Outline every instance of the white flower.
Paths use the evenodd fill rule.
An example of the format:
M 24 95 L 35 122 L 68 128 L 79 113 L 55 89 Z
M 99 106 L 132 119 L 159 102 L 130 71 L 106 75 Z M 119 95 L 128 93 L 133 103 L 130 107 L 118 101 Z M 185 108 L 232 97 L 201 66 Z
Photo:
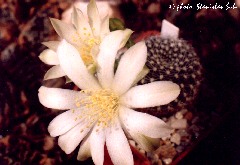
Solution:
M 110 18 L 117 18 L 122 19 L 118 10 L 117 5 L 118 5 L 117 2 L 109 1 L 96 1 L 96 5 L 97 4 L 100 16 L 103 17 L 107 15 L 108 14 Z M 87 6 L 89 2 L 87 1 L 81 1 L 77 0 L 72 3 L 71 7 L 66 10 L 62 13 L 62 19 L 65 22 L 71 22 L 71 14 L 73 10 L 74 6 L 75 7 L 79 9 L 83 12 L 84 16 L 87 17 Z
M 109 16 L 107 15 L 101 20 L 95 1 L 91 0 L 87 8 L 88 19 L 84 18 L 83 12 L 76 8 L 73 9 L 72 18 L 72 24 L 68 24 L 64 22 L 57 19 L 52 18 L 50 19 L 53 26 L 56 31 L 61 38 L 64 39 L 71 44 L 76 47 L 80 54 L 85 64 L 88 68 L 90 70 L 95 68 L 95 60 L 99 45 L 103 39 L 109 32 Z M 39 58 L 45 63 L 51 65 L 55 65 L 47 71 L 44 77 L 44 80 L 62 77 L 66 75 L 62 69 L 59 65 L 59 61 L 56 52 L 56 50 L 60 42 L 61 41 L 51 41 L 42 43 L 49 48 L 45 50 L 40 54 Z M 127 31 L 126 35 L 129 35 L 133 32 Z
M 147 49 L 144 42 L 140 42 L 128 49 L 122 57 L 114 74 L 114 67 L 115 57 L 119 48 L 124 40 L 126 40 L 126 36 L 122 35 L 124 31 L 115 31 L 104 38 L 99 48 L 100 50 L 97 56 L 98 71 L 96 77 L 89 73 L 77 49 L 63 39 L 59 46 L 57 52 L 60 65 L 66 74 L 82 91 L 75 91 L 64 89 L 41 87 L 39 90 L 39 99 L 42 104 L 47 107 L 62 110 L 70 109 L 59 115 L 50 122 L 48 129 L 50 135 L 54 137 L 59 136 L 58 143 L 61 148 L 68 154 L 70 153 L 81 143 L 78 155 L 78 160 L 84 160 L 91 156 L 95 164 L 103 164 L 104 158 L 104 144 L 106 146 L 112 161 L 114 164 L 127 165 L 133 164 L 133 156 L 127 139 L 125 134 L 130 135 L 143 148 L 148 151 L 151 147 L 149 139 L 159 138 L 169 136 L 172 130 L 165 122 L 153 116 L 135 111 L 131 108 L 141 108 L 152 107 L 167 104 L 176 98 L 179 94 L 180 90 L 178 85 L 168 81 L 160 81 L 132 87 L 134 81 L 143 68 L 146 61 L 147 53 Z

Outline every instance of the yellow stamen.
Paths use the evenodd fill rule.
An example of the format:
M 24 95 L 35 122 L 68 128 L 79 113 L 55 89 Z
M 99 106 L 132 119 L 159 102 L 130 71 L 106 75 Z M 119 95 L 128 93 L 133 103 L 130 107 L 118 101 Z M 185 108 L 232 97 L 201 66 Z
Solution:
M 101 41 L 100 40 L 100 39 L 94 37 L 89 33 L 84 32 L 83 34 L 85 37 L 85 39 L 82 39 L 79 33 L 77 31 L 72 37 L 72 42 L 76 43 L 76 45 L 83 45 L 77 48 L 86 66 L 93 64 L 94 62 L 93 56 L 91 51 L 92 49 L 95 45 L 99 45 Z M 84 26 L 83 30 L 85 31 L 87 30 Z
M 104 128 L 107 127 L 112 123 L 114 118 L 116 118 L 118 111 L 119 100 L 119 96 L 115 94 L 112 90 L 104 89 L 95 91 L 91 90 L 84 90 L 79 91 L 87 96 L 85 98 L 80 100 L 78 99 L 75 100 L 77 105 L 83 106 L 87 109 L 83 110 L 83 111 L 79 117 L 80 118 L 86 121 L 87 123 L 86 128 L 91 127 L 95 122 L 97 126 Z

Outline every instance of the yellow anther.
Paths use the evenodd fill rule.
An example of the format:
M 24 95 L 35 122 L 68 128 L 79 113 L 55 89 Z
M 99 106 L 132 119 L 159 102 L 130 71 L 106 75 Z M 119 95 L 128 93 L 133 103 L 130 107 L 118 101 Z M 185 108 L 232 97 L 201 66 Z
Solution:
M 89 90 L 83 90 L 79 92 L 87 95 L 87 97 L 86 97 L 80 101 L 76 98 L 76 105 L 79 106 L 83 106 L 87 109 L 83 111 L 79 117 L 79 118 L 86 119 L 87 123 L 86 127 L 89 128 L 93 125 L 92 124 L 96 122 L 97 126 L 107 127 L 112 121 L 116 116 L 118 112 L 119 98 L 120 97 L 113 92 L 113 91 L 104 89 L 106 90 L 95 90 L 97 91 Z
M 77 45 L 82 45 L 78 47 L 77 48 L 86 66 L 93 64 L 95 62 L 93 58 L 92 51 L 91 53 L 92 48 L 96 45 L 99 45 L 101 42 L 98 38 L 92 37 L 91 33 L 87 33 L 87 28 L 85 27 L 82 29 L 86 32 L 83 33 L 84 37 L 83 38 L 85 39 L 82 39 L 80 34 L 77 31 L 72 37 L 72 42 L 73 42 Z
M 79 107 L 80 107 L 81 103 L 80 105 L 80 102 L 76 102 L 76 106 Z

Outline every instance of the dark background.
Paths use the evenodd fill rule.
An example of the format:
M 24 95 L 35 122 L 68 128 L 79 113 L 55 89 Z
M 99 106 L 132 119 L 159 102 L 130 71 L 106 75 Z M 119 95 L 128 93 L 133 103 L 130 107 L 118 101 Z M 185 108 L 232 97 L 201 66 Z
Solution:
M 226 118 L 213 132 L 211 132 L 209 136 L 198 144 L 193 150 L 193 151 L 184 158 L 179 164 L 182 165 L 228 165 L 239 165 L 240 163 L 240 142 L 239 138 L 240 134 L 240 113 L 237 111 L 230 114 Z

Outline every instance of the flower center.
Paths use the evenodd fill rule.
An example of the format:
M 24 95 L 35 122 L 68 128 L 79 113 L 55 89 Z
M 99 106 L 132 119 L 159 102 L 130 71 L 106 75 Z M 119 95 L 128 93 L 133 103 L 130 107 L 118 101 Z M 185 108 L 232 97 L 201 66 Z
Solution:
M 94 61 L 93 57 L 92 52 L 91 53 L 93 47 L 100 44 L 100 40 L 93 37 L 87 37 L 84 41 L 83 39 L 84 46 L 81 47 L 79 51 L 80 51 L 81 56 L 84 62 L 87 66 L 94 63 Z
M 101 41 L 100 40 L 100 39 L 94 37 L 89 33 L 85 32 L 83 33 L 84 37 L 81 37 L 79 33 L 76 32 L 76 34 L 73 38 L 73 42 L 77 43 L 76 44 L 80 43 L 83 45 L 79 47 L 78 48 L 78 52 L 79 50 L 82 59 L 86 66 L 90 65 L 94 63 L 94 57 L 93 59 L 94 55 L 92 53 L 92 48 L 97 45 L 99 45 Z M 83 29 L 86 31 L 86 28 Z
M 119 97 L 119 96 L 115 94 L 112 90 L 104 89 L 100 90 L 83 90 L 79 92 L 86 94 L 88 96 L 83 99 L 76 99 L 76 105 L 77 107 L 84 106 L 86 107 L 86 109 L 79 117 L 79 119 L 85 119 L 89 120 L 89 125 L 91 125 L 96 122 L 97 125 L 103 127 L 103 128 L 107 127 L 112 123 L 114 118 L 118 115 Z

